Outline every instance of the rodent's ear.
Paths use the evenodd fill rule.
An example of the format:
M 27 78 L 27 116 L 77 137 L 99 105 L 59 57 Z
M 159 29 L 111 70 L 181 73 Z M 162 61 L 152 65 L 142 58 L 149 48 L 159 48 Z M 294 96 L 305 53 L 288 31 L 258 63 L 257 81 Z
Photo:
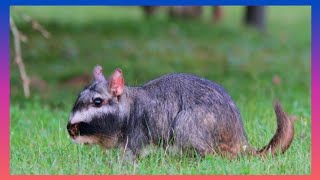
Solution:
M 97 65 L 94 69 L 93 72 L 94 80 L 99 81 L 104 81 L 105 79 L 105 78 L 102 72 L 103 68 L 101 66 Z
M 122 71 L 121 69 L 117 68 L 110 77 L 108 81 L 109 90 L 116 96 L 120 96 L 123 92 L 124 88 L 124 80 L 123 76 Z

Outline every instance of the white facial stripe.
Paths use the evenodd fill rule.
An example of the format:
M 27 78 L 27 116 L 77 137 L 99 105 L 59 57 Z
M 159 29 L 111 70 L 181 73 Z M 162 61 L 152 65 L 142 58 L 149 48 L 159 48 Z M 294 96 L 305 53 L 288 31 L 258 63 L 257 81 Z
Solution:
M 95 93 L 93 97 L 93 99 L 97 98 L 101 98 L 101 95 L 99 93 Z
M 72 114 L 71 115 L 69 119 L 70 123 L 73 124 L 83 122 L 89 123 L 95 115 L 96 116 L 97 116 L 105 114 L 111 113 L 112 109 L 111 108 L 107 106 L 103 106 L 99 108 L 90 106 L 88 109 L 85 109 L 81 111 L 78 111 Z

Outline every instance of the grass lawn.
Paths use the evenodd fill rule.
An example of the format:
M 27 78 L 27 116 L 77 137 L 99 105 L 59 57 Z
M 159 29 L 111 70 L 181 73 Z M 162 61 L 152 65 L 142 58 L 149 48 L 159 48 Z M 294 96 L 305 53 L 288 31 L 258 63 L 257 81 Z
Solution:
M 163 11 L 148 20 L 144 19 L 141 10 L 137 7 L 18 7 L 12 12 L 19 28 L 29 38 L 22 46 L 27 73 L 32 77 L 31 99 L 24 99 L 18 68 L 11 60 L 11 97 L 10 114 L 11 118 L 10 133 L 10 162 L 11 174 L 310 174 L 311 158 L 311 93 L 310 74 L 311 28 L 310 7 L 290 7 L 268 7 L 268 31 L 263 34 L 242 25 L 243 7 L 225 7 L 223 21 L 214 25 L 210 20 L 210 9 L 207 8 L 201 21 L 190 21 L 168 20 Z M 104 152 L 97 147 L 90 147 L 73 144 L 68 137 L 66 129 L 69 113 L 78 94 L 90 77 L 92 69 L 97 63 L 103 66 L 105 74 L 110 74 L 117 66 L 123 69 L 126 85 L 142 85 L 148 81 L 167 73 L 174 72 L 192 73 L 207 78 L 224 86 L 229 92 L 241 111 L 248 140 L 253 147 L 260 148 L 268 143 L 275 132 L 276 122 L 272 104 L 273 99 L 279 99 L 287 112 L 298 117 L 295 126 L 295 138 L 289 150 L 283 155 L 264 159 L 244 157 L 235 160 L 231 160 L 210 156 L 203 158 L 180 158 L 176 156 L 165 156 L 162 149 L 142 159 L 135 165 L 121 164 L 121 154 L 117 149 Z M 51 34 L 51 38 L 46 40 L 15 14 L 25 12 L 38 20 Z M 277 78 L 281 81 L 273 84 L 273 78 Z

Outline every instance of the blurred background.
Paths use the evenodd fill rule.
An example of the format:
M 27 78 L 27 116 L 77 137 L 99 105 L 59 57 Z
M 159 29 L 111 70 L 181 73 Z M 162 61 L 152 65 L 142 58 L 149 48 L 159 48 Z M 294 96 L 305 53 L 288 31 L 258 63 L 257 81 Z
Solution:
M 243 116 L 245 128 L 252 143 L 260 147 L 267 143 L 261 140 L 268 139 L 274 132 L 275 121 L 268 117 L 273 117 L 272 100 L 278 98 L 283 104 L 286 110 L 296 117 L 298 134 L 296 143 L 300 142 L 306 155 L 300 158 L 301 162 L 309 161 L 310 155 L 310 95 L 311 11 L 310 7 L 279 6 L 265 7 L 224 6 L 214 7 L 207 6 L 201 7 L 115 7 L 69 7 L 11 7 L 11 57 L 10 72 L 11 114 L 11 167 L 13 173 L 31 172 L 36 173 L 46 173 L 59 172 L 59 166 L 51 164 L 58 162 L 57 157 L 49 157 L 45 155 L 55 150 L 44 147 L 55 147 L 58 152 L 69 143 L 65 128 L 72 105 L 81 89 L 92 80 L 91 73 L 96 64 L 103 66 L 105 75 L 109 75 L 117 66 L 123 70 L 126 85 L 137 86 L 167 73 L 178 72 L 192 73 L 214 81 L 225 87 L 234 99 Z M 54 167 L 56 171 L 34 169 L 24 157 L 30 153 L 41 162 L 44 158 L 48 165 L 43 163 L 41 167 Z M 298 161 L 297 168 L 291 172 L 306 173 L 310 172 L 310 163 L 300 170 Z M 21 61 L 16 57 L 17 41 L 21 43 Z M 40 136 L 26 138 L 28 133 Z M 42 150 L 39 146 L 39 141 L 44 142 Z M 264 137 L 253 137 L 259 133 Z M 26 93 L 26 87 L 30 87 L 30 91 Z M 250 120 L 256 124 L 245 123 Z M 266 123 L 271 128 L 264 128 Z M 15 33 L 19 36 L 15 41 Z M 275 173 L 280 169 L 275 168 Z M 289 169 L 282 172 L 288 173 Z M 25 144 L 29 145 L 21 149 Z

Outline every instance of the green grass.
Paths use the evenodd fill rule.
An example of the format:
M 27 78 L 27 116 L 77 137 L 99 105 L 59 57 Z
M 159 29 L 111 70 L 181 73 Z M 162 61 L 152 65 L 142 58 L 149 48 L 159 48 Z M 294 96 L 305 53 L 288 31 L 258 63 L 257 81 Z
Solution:
M 210 23 L 210 11 L 208 7 L 201 21 L 187 21 L 169 20 L 162 11 L 155 17 L 148 20 L 143 19 L 142 12 L 136 7 L 71 7 L 66 8 L 38 7 L 18 7 L 12 13 L 17 21 L 17 26 L 28 36 L 28 42 L 23 44 L 23 52 L 27 73 L 31 76 L 38 76 L 46 83 L 45 88 L 39 88 L 39 82 L 32 86 L 32 98 L 24 99 L 17 66 L 11 60 L 11 101 L 10 166 L 12 174 L 310 174 L 311 159 L 310 68 L 311 34 L 310 7 L 268 7 L 268 32 L 263 34 L 241 25 L 243 8 L 239 7 L 226 7 L 223 23 L 215 24 Z M 299 117 L 295 124 L 296 131 L 295 138 L 289 150 L 283 155 L 263 160 L 256 158 L 243 157 L 232 161 L 219 157 L 191 158 L 180 158 L 176 156 L 166 156 L 162 149 L 142 159 L 134 166 L 121 163 L 121 153 L 116 149 L 106 153 L 97 147 L 89 147 L 73 144 L 68 137 L 66 127 L 70 110 L 79 91 L 83 88 L 81 84 L 69 83 L 72 78 L 91 74 L 92 68 L 97 64 L 103 65 L 105 74 L 111 73 L 116 67 L 122 67 L 127 85 L 141 85 L 150 80 L 169 72 L 184 72 L 196 74 L 217 82 L 227 89 L 240 109 L 250 144 L 257 148 L 266 145 L 275 131 L 276 121 L 272 106 L 272 100 L 278 97 L 288 113 Z M 51 33 L 51 38 L 47 40 L 16 16 L 15 12 L 24 12 L 39 20 Z M 279 85 L 272 84 L 272 79 L 276 75 L 282 79 Z

